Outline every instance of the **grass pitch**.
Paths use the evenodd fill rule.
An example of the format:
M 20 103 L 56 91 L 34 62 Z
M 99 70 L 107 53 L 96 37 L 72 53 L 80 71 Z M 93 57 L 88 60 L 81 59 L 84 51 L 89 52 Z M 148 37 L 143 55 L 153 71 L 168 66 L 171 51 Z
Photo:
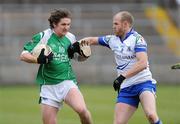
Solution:
M 10 86 L 8 87 L 0 86 L 0 124 L 41 124 L 41 116 L 40 107 L 38 103 L 39 89 L 37 86 Z M 117 93 L 114 92 L 112 86 L 108 85 L 105 86 L 101 85 L 81 85 L 80 88 L 85 98 L 85 100 L 93 118 L 94 124 L 112 124 L 113 122 L 114 111 L 115 99 Z M 157 87 L 157 104 L 158 114 L 165 124 L 180 124 L 179 111 L 180 113 L 180 86 L 161 86 L 163 85 Z M 58 124 L 80 124 L 79 118 L 75 112 L 73 112 L 71 108 L 64 104 L 63 109 L 59 111 L 58 118 Z M 131 119 L 129 124 L 148 124 L 143 112 L 143 111 L 140 105 L 139 108 Z

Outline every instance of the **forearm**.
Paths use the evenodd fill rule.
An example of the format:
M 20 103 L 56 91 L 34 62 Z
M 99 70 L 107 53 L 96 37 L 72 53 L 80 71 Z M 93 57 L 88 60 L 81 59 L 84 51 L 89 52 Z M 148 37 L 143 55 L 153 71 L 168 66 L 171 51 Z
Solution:
M 22 53 L 20 56 L 20 60 L 23 61 L 27 62 L 28 63 L 37 63 L 37 58 L 32 55 L 29 53 Z
M 86 37 L 82 39 L 81 40 L 81 41 L 84 40 L 90 45 L 98 45 L 98 37 Z
M 133 67 L 129 70 L 123 73 L 122 75 L 126 77 L 127 78 L 131 77 L 142 71 L 146 68 L 147 68 L 148 65 L 146 61 L 137 61 L 139 62 L 135 63 Z

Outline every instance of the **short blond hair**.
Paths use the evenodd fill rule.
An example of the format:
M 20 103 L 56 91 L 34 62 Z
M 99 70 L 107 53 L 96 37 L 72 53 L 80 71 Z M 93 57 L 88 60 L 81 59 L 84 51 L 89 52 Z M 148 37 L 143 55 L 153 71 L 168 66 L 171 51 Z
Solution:
M 121 11 L 117 13 L 118 14 L 115 14 L 119 16 L 121 21 L 127 21 L 130 25 L 132 27 L 134 23 L 134 18 L 130 12 L 126 11 Z

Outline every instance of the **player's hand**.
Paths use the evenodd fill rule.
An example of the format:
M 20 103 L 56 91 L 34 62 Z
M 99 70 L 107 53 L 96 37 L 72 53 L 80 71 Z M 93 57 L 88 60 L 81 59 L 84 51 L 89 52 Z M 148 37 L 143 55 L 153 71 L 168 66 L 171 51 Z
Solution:
M 41 51 L 41 52 L 37 59 L 37 63 L 42 64 L 46 64 L 50 62 L 51 60 L 52 62 L 53 57 L 53 53 L 51 52 L 48 56 L 44 55 L 45 48 L 44 50 L 44 47 Z
M 120 87 L 122 83 L 126 78 L 122 75 L 121 75 L 115 79 L 113 83 L 114 90 L 118 92 L 119 94 L 120 88 Z
M 86 40 L 82 39 L 80 43 L 81 46 L 90 46 L 89 42 Z
M 69 58 L 72 59 L 74 56 L 75 51 L 76 52 L 80 54 L 80 46 L 79 42 L 75 42 L 75 43 L 69 46 L 67 51 L 68 53 Z
M 81 40 L 80 45 L 80 55 L 86 58 L 90 57 L 91 53 L 91 48 L 89 42 L 85 40 Z

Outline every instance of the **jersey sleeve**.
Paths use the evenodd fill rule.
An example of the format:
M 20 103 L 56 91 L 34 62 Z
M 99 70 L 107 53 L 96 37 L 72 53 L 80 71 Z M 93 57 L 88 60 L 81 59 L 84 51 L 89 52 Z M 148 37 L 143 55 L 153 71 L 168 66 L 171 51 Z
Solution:
M 41 33 L 37 34 L 32 37 L 32 40 L 28 41 L 24 46 L 24 50 L 22 51 L 26 51 L 31 52 L 34 48 L 40 41 L 43 35 L 42 31 Z
M 136 39 L 135 48 L 134 47 L 135 52 L 147 52 L 147 44 L 143 37 L 142 36 L 138 36 Z
M 75 35 L 69 32 L 66 34 L 66 37 L 70 40 L 71 44 L 75 43 L 76 42 L 76 38 Z
M 109 45 L 109 43 L 111 36 L 109 35 L 105 36 L 98 37 L 98 43 L 103 46 L 110 48 Z

